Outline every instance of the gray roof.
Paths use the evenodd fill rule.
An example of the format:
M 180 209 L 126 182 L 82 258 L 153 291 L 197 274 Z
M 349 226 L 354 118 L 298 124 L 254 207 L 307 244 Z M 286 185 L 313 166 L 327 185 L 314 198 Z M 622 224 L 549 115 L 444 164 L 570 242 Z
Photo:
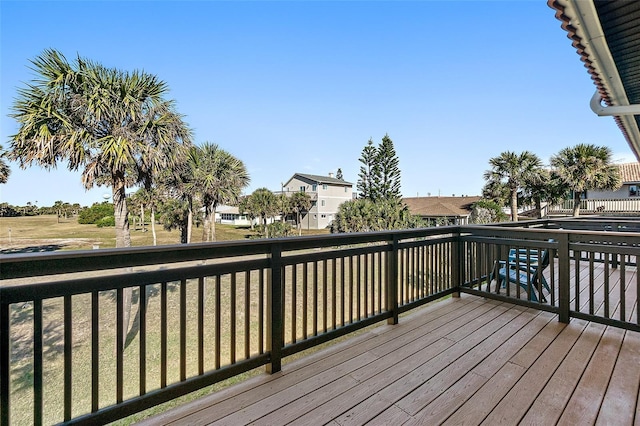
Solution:
M 309 174 L 295 173 L 293 177 L 297 176 L 310 181 L 316 182 L 319 184 L 331 184 L 338 185 L 353 186 L 352 183 L 337 179 L 337 178 L 333 177 Z

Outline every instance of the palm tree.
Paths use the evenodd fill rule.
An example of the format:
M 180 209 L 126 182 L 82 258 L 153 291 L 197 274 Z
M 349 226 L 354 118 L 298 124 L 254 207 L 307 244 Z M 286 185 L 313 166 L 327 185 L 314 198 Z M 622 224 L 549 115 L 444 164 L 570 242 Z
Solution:
M 169 230 L 176 229 L 180 229 L 180 243 L 189 244 L 191 240 L 194 212 L 197 197 L 193 192 L 193 165 L 197 160 L 191 157 L 198 156 L 197 151 L 194 146 L 187 154 L 187 160 L 181 165 L 173 169 L 169 169 L 165 170 L 156 176 L 155 180 L 154 198 L 160 209 L 161 220 L 165 229 Z
M 292 211 L 291 200 L 285 193 L 281 193 L 276 196 L 276 204 L 277 212 L 280 216 L 280 222 L 285 223 L 287 215 Z
M 2 184 L 6 183 L 10 174 L 10 169 L 6 161 L 7 153 L 2 147 L 0 144 L 0 184 Z
M 256 217 L 260 217 L 263 225 L 266 236 L 268 239 L 267 218 L 272 216 L 278 211 L 276 195 L 266 188 L 258 188 L 249 196 L 245 206 Z
M 534 202 L 538 214 L 538 218 L 543 218 L 542 202 L 546 202 L 549 205 L 555 204 L 564 198 L 567 192 L 566 187 L 556 172 L 552 170 L 542 168 L 529 176 L 525 179 L 523 195 L 525 202 Z
M 579 144 L 573 147 L 564 148 L 557 154 L 551 157 L 551 165 L 567 188 L 573 191 L 574 197 L 573 217 L 579 216 L 581 195 L 588 190 L 615 190 L 621 186 L 621 179 L 618 167 L 612 163 L 612 151 L 607 147 L 590 144 Z
M 201 146 L 192 148 L 189 158 L 190 176 L 191 180 L 187 188 L 193 192 L 199 194 L 205 210 L 203 232 L 203 241 L 215 241 L 215 211 L 220 204 L 238 204 L 242 189 L 249 184 L 250 178 L 243 162 L 216 145 L 206 142 Z
M 299 234 L 301 237 L 301 231 L 302 227 L 301 220 L 301 216 L 302 212 L 308 212 L 311 207 L 312 203 L 311 197 L 305 192 L 300 191 L 295 193 L 291 195 L 291 205 L 293 210 L 296 215 L 296 222 Z
M 66 160 L 70 171 L 82 170 L 82 181 L 87 190 L 95 185 L 108 184 L 112 187 L 116 226 L 116 247 L 131 246 L 125 188 L 141 182 L 149 171 L 173 167 L 180 162 L 182 149 L 190 144 L 190 130 L 182 118 L 174 109 L 174 102 L 162 99 L 169 87 L 154 75 L 136 71 L 130 73 L 108 68 L 80 57 L 72 64 L 56 50 L 45 50 L 42 54 L 31 61 L 38 76 L 25 88 L 20 88 L 10 115 L 17 120 L 20 126 L 17 134 L 11 137 L 11 159 L 17 160 L 22 168 L 35 164 L 48 169 L 55 168 L 58 162 Z
M 534 154 L 526 150 L 519 155 L 514 152 L 507 151 L 501 153 L 498 157 L 494 157 L 489 160 L 491 170 L 486 171 L 484 175 L 485 180 L 489 183 L 503 183 L 507 185 L 510 195 L 510 204 L 512 221 L 518 221 L 518 192 L 523 186 L 527 178 L 542 166 L 541 160 Z
M 152 74 L 138 71 L 126 72 L 106 67 L 78 56 L 74 63 L 69 63 L 61 53 L 55 50 L 46 50 L 31 61 L 37 77 L 25 87 L 20 89 L 12 107 L 12 117 L 19 122 L 18 132 L 10 138 L 11 149 L 10 158 L 19 162 L 21 169 L 35 164 L 47 169 L 55 168 L 60 161 L 67 161 L 67 168 L 72 171 L 82 170 L 81 178 L 85 188 L 107 184 L 111 186 L 116 229 L 116 247 L 127 247 L 131 245 L 125 189 L 143 181 L 151 171 L 175 167 L 181 161 L 183 149 L 190 145 L 190 130 L 179 114 L 175 112 L 174 103 L 163 98 L 168 89 L 167 85 Z M 128 329 L 131 301 L 131 288 L 124 293 L 125 313 L 123 320 L 124 329 Z

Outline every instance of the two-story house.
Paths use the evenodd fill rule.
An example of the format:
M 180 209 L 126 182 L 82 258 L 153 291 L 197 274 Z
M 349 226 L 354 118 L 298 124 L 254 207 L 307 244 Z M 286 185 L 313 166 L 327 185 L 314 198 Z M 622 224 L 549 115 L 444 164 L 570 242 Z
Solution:
M 300 191 L 307 193 L 311 197 L 312 205 L 308 212 L 303 213 L 301 221 L 303 229 L 322 229 L 327 227 L 335 217 L 339 206 L 344 202 L 353 199 L 353 184 L 336 178 L 329 172 L 329 176 L 325 176 L 295 173 L 287 182 L 283 184 L 282 191 L 289 196 Z

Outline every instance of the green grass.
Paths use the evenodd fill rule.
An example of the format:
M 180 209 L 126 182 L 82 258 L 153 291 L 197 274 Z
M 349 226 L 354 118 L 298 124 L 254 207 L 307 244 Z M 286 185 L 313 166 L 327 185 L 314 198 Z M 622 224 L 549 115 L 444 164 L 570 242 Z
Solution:
M 11 251 L 38 251 L 41 247 L 43 251 L 92 249 L 95 245 L 100 248 L 110 248 L 115 247 L 115 229 L 111 227 L 100 228 L 92 224 L 78 224 L 76 217 L 58 218 L 54 215 L 44 215 L 40 216 L 10 217 L 0 217 L 0 249 L 4 253 Z M 257 232 L 247 227 L 238 227 L 230 225 L 216 224 L 216 237 L 218 241 L 242 240 L 258 236 Z M 153 246 L 153 236 L 148 223 L 144 231 L 139 227 L 135 229 L 131 223 L 131 236 L 132 246 Z M 180 244 L 180 234 L 178 230 L 168 231 L 161 226 L 156 224 L 157 245 Z M 202 228 L 194 227 L 192 231 L 192 242 L 202 242 Z M 328 230 L 303 230 L 303 235 L 327 234 Z

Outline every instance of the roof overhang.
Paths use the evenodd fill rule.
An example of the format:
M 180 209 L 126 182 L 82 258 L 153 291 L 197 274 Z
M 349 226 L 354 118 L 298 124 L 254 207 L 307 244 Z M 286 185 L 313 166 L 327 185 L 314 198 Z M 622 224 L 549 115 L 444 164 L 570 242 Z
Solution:
M 548 5 L 556 11 L 556 18 L 559 19 L 590 74 L 596 86 L 596 92 L 591 102 L 592 109 L 599 115 L 612 115 L 636 157 L 640 162 L 640 28 L 637 21 L 640 16 L 640 2 L 635 1 L 563 0 L 548 0 Z

